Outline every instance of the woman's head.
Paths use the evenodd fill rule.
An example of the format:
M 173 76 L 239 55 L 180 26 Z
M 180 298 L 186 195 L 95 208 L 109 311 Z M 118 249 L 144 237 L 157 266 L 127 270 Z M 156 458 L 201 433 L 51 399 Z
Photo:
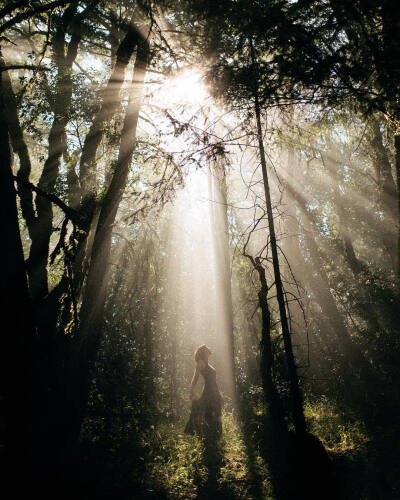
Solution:
M 196 348 L 194 355 L 194 358 L 196 362 L 201 361 L 199 360 L 207 361 L 209 356 L 213 353 L 212 352 L 206 344 L 204 344 Z

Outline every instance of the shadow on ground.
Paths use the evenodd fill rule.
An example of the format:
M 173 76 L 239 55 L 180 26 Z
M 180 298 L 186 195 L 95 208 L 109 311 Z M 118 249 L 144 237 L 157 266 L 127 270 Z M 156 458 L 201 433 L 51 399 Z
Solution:
M 219 481 L 220 473 L 224 463 L 224 449 L 222 440 L 217 438 L 213 435 L 205 436 L 203 442 L 204 446 L 201 459 L 207 473 L 206 480 L 197 475 L 194 478 L 197 488 L 197 500 L 209 500 L 213 499 L 224 500 L 239 500 L 239 498 L 227 483 Z

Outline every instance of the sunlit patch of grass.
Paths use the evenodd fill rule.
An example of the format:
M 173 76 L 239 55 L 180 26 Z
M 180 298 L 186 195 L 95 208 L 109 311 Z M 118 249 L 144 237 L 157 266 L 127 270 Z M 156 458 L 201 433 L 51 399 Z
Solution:
M 148 451 L 147 462 L 148 471 L 146 481 L 149 488 L 163 490 L 170 499 L 186 499 L 197 498 L 200 491 L 204 495 L 210 487 L 207 464 L 205 444 L 200 438 L 183 434 L 184 423 L 177 424 L 163 424 L 149 430 L 144 438 L 144 445 Z M 256 453 L 252 458 L 251 465 L 246 452 L 246 448 L 240 428 L 231 414 L 225 413 L 223 417 L 223 434 L 220 444 L 220 462 L 218 466 L 216 481 L 216 486 L 223 498 L 228 491 L 239 499 L 267 499 L 271 498 L 268 479 L 268 472 L 261 458 Z
M 224 461 L 220 471 L 219 482 L 221 486 L 225 483 L 229 483 L 233 491 L 238 498 L 252 499 L 255 498 L 254 491 L 258 485 L 258 498 L 262 498 L 267 499 L 271 497 L 270 485 L 268 479 L 268 470 L 262 458 L 255 452 L 250 458 L 247 452 L 243 436 L 238 424 L 233 417 L 231 413 L 226 413 L 223 419 L 223 431 L 222 446 L 224 453 Z
M 169 424 L 162 424 L 155 428 L 150 429 L 146 435 L 144 444 L 148 450 L 148 474 L 147 478 L 149 486 L 164 490 L 170 494 L 170 498 L 183 499 L 196 498 L 197 492 L 196 479 L 206 476 L 206 470 L 202 463 L 200 458 L 203 451 L 203 444 L 200 439 L 195 436 L 188 436 L 183 433 L 183 424 Z
M 337 409 L 327 400 L 323 399 L 319 401 L 305 406 L 305 413 L 309 426 L 309 431 L 319 437 L 327 450 L 335 452 L 341 452 L 353 449 L 369 440 L 364 426 L 362 422 L 358 421 L 353 422 L 345 421 Z

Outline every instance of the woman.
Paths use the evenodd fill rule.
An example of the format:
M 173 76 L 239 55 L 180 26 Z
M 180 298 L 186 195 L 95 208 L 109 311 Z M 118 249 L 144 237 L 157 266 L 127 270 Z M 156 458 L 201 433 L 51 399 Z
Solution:
M 190 398 L 192 402 L 191 414 L 185 428 L 185 433 L 193 434 L 195 432 L 200 434 L 213 435 L 219 438 L 222 432 L 221 413 L 221 408 L 222 402 L 216 380 L 216 371 L 208 362 L 209 357 L 212 353 L 205 343 L 197 348 L 194 354 L 195 365 L 195 369 L 191 384 Z M 194 396 L 194 390 L 199 378 L 200 373 L 203 377 L 205 382 L 203 391 L 199 399 Z

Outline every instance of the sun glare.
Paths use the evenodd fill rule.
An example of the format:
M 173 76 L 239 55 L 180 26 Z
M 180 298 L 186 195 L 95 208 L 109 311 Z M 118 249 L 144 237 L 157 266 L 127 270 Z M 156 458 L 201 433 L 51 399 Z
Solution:
M 198 105 L 203 103 L 209 95 L 202 80 L 202 76 L 198 70 L 194 69 L 188 69 L 181 72 L 176 76 L 169 79 L 163 87 L 163 91 L 167 93 L 170 99 L 177 103 Z

